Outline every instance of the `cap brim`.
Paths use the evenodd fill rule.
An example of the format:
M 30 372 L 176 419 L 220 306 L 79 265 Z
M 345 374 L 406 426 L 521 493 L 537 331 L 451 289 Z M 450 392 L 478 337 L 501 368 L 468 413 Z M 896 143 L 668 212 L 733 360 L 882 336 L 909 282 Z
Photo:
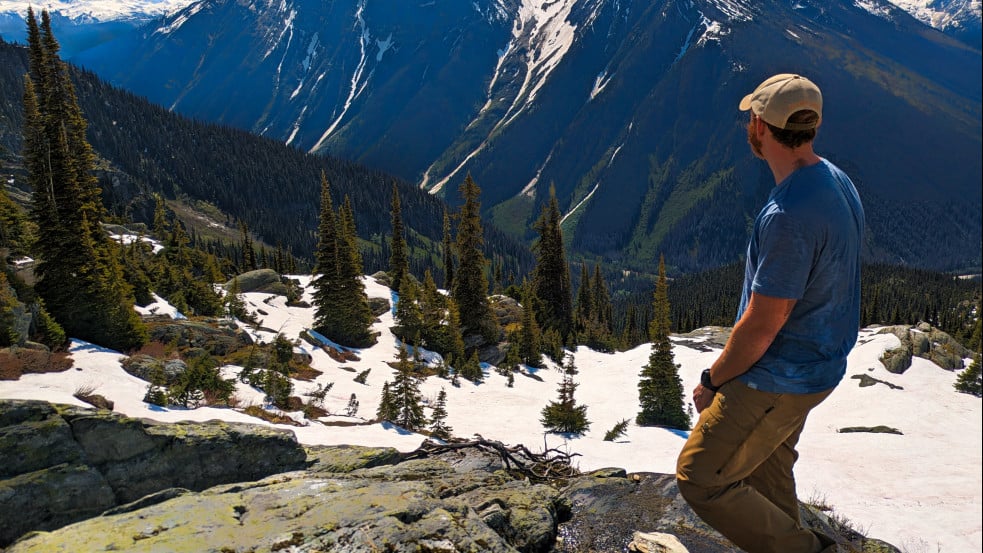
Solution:
M 751 102 L 753 93 L 745 96 L 741 101 L 738 108 L 742 111 L 747 111 L 751 109 Z

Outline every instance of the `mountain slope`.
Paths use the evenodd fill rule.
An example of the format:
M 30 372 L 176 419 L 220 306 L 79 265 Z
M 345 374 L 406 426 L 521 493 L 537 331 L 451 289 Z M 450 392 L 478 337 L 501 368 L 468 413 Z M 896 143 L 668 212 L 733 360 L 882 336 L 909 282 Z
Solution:
M 900 347 L 896 335 L 871 328 L 861 330 L 860 340 L 849 357 L 846 376 L 829 398 L 812 412 L 797 448 L 802 455 L 795 468 L 799 499 L 827 505 L 866 533 L 914 553 L 940 550 L 949 553 L 978 552 L 983 541 L 980 512 L 980 471 L 983 431 L 980 399 L 953 391 L 956 374 L 917 356 L 904 374 L 889 373 L 879 359 L 884 351 Z M 542 369 L 521 366 L 512 386 L 491 367 L 485 367 L 484 382 L 478 385 L 462 378 L 459 388 L 436 376 L 425 377 L 420 387 L 429 413 L 440 390 L 447 392 L 447 421 L 456 437 L 470 438 L 476 434 L 511 445 L 523 444 L 533 450 L 550 447 L 574 454 L 581 471 L 621 466 L 630 472 L 673 473 L 678 452 L 687 437 L 685 432 L 636 425 L 638 373 L 652 351 L 648 343 L 628 351 L 610 354 L 579 347 L 573 357 L 578 370 L 575 402 L 586 406 L 591 429 L 582 436 L 543 433 L 539 413 L 554 397 L 563 374 L 555 365 Z M 358 360 L 336 361 L 321 349 L 302 344 L 320 375 L 313 381 L 294 380 L 298 397 L 333 383 L 323 405 L 331 414 L 318 422 L 305 420 L 300 410 L 288 414 L 305 426 L 276 425 L 295 433 L 302 444 L 390 445 L 404 451 L 414 451 L 426 437 L 374 419 L 383 384 L 394 377 L 389 367 L 400 347 L 391 332 L 392 313 L 387 311 L 373 327 L 381 333 L 378 345 L 357 351 Z M 141 401 L 149 385 L 120 368 L 121 353 L 73 340 L 71 348 L 75 369 L 61 373 L 24 375 L 18 381 L 0 381 L 0 397 L 30 399 L 86 405 L 72 395 L 85 386 L 115 403 L 115 410 L 129 416 L 165 421 L 216 419 L 267 424 L 232 408 L 160 408 Z M 292 340 L 313 323 L 313 310 L 286 306 L 285 297 L 249 292 L 243 296 L 250 312 L 262 312 L 263 328 L 247 329 L 259 341 L 270 343 L 278 332 Z M 707 329 L 672 337 L 674 356 L 686 394 L 699 382 L 699 374 L 720 352 L 719 340 L 709 339 L 718 329 Z M 236 395 L 243 406 L 265 406 L 262 391 L 237 381 Z M 392 290 L 367 277 L 366 290 L 371 297 L 392 299 Z M 611 442 L 602 438 L 619 420 L 630 420 L 626 435 Z M 839 429 L 882 426 L 897 429 L 897 433 L 843 432 Z M 355 416 L 343 415 L 353 393 L 360 405 Z M 231 364 L 222 368 L 224 378 L 235 378 L 243 368 Z M 308 275 L 295 277 L 307 287 L 303 299 L 312 299 Z M 159 314 L 169 313 L 167 305 L 156 305 Z M 363 371 L 368 373 L 364 383 L 354 380 Z M 435 362 L 429 351 L 422 357 Z
M 174 202 L 189 204 L 210 215 L 212 221 L 184 220 L 203 236 L 211 238 L 215 231 L 236 241 L 240 235 L 237 222 L 244 221 L 254 236 L 270 247 L 278 245 L 307 261 L 312 261 L 317 238 L 321 172 L 327 176 L 336 206 L 348 195 L 355 211 L 358 233 L 365 242 L 364 257 L 367 271 L 388 268 L 388 237 L 391 232 L 390 206 L 393 183 L 398 187 L 411 255 L 411 268 L 422 277 L 425 268 L 438 265 L 432 257 L 442 238 L 442 215 L 447 207 L 441 200 L 389 174 L 330 156 L 313 156 L 280 143 L 233 128 L 200 122 L 169 112 L 130 93 L 108 85 L 90 72 L 74 71 L 75 86 L 84 115 L 89 122 L 88 139 L 100 158 L 97 174 L 103 189 L 103 200 L 110 212 L 124 219 L 152 223 L 154 201 L 151 195 L 157 193 Z M 27 70 L 27 49 L 0 41 L 0 162 L 15 191 L 28 195 L 20 160 L 22 113 L 23 77 Z M 526 246 L 486 224 L 485 242 L 490 254 L 496 253 L 507 274 L 523 275 L 530 269 L 533 257 Z
M 857 183 L 869 215 L 868 259 L 942 269 L 980 266 L 981 96 L 981 53 L 921 23 L 901 9 L 881 0 L 859 2 L 698 0 L 654 3 L 637 0 L 562 0 L 541 5 L 528 0 L 388 4 L 365 0 L 325 3 L 306 0 L 245 4 L 228 0 L 205 0 L 122 39 L 88 51 L 77 60 L 114 82 L 177 112 L 242 128 L 317 153 L 329 153 L 389 171 L 440 194 L 453 191 L 469 172 L 483 189 L 483 205 L 499 226 L 530 239 L 529 227 L 553 184 L 566 215 L 565 229 L 574 253 L 642 270 L 651 269 L 660 252 L 678 269 L 693 270 L 735 261 L 742 253 L 748 224 L 773 183 L 767 169 L 748 154 L 736 101 L 765 77 L 784 70 L 807 74 L 822 86 L 828 103 L 817 151 L 844 167 Z

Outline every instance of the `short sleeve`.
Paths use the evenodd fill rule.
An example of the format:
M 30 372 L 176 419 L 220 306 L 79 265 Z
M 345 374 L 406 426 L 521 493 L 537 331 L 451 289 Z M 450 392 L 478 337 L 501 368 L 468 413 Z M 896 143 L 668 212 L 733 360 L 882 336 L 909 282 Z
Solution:
M 758 258 L 757 269 L 753 277 L 752 291 L 766 296 L 787 299 L 801 299 L 804 294 L 812 268 L 815 241 L 803 221 L 784 211 L 776 209 L 762 216 L 758 230 Z

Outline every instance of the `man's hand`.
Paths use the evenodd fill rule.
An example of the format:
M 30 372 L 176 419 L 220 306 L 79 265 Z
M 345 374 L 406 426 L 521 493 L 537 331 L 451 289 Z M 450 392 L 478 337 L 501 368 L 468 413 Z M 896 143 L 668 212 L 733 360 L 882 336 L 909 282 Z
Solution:
M 698 384 L 693 392 L 693 400 L 697 413 L 700 413 L 712 403 L 715 393 L 709 389 L 705 388 L 702 384 Z

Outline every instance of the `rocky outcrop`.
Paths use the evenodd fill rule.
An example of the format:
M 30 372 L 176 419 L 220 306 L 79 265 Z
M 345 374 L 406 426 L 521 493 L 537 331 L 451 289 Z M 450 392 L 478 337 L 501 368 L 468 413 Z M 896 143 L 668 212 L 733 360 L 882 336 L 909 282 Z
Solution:
M 635 551 L 661 551 L 715 553 L 740 552 L 698 518 L 679 495 L 673 474 L 629 474 L 615 468 L 542 481 L 515 461 L 506 464 L 499 449 L 483 449 L 462 444 L 401 453 L 391 448 L 320 446 L 301 450 L 289 439 L 287 447 L 259 431 L 247 434 L 239 427 L 241 452 L 222 449 L 232 431 L 220 425 L 160 425 L 118 417 L 113 426 L 109 413 L 28 402 L 0 402 L 0 454 L 12 462 L 0 464 L 0 520 L 18 522 L 16 530 L 50 529 L 25 535 L 7 549 L 9 553 L 99 551 L 283 551 L 408 552 L 412 551 L 529 553 L 566 552 L 622 553 L 631 544 Z M 863 551 L 899 552 L 891 546 L 844 531 L 822 513 L 804 505 L 803 522 Z M 189 476 L 232 465 L 261 464 L 253 452 L 267 456 L 263 469 L 285 472 L 202 488 L 202 479 Z M 48 521 L 33 503 L 47 497 L 29 488 L 38 479 L 37 488 L 48 485 L 47 494 L 62 501 L 55 506 L 49 498 L 47 513 L 62 513 L 85 506 L 81 522 L 63 527 L 66 517 Z M 124 479 L 121 471 L 105 470 L 122 459 L 157 460 L 166 470 L 135 462 Z M 141 496 L 134 482 L 156 481 L 158 490 Z M 161 449 L 158 445 L 165 438 L 186 443 Z M 199 465 L 190 471 L 175 465 L 175 461 Z M 184 449 L 185 454 L 172 457 L 171 448 Z M 165 475 L 184 473 L 183 481 Z
M 240 293 L 258 292 L 279 295 L 287 295 L 289 288 L 288 284 L 281 275 L 272 269 L 258 269 L 241 274 L 230 280 L 222 286 L 227 290 L 232 290 L 234 281 L 237 281 Z
M 194 321 L 185 319 L 173 320 L 168 317 L 145 318 L 150 334 L 150 341 L 168 344 L 184 349 L 201 349 L 213 356 L 221 357 L 253 343 L 252 339 L 248 333 L 243 331 L 227 321 L 211 320 L 198 320 Z
M 946 333 L 923 322 L 913 327 L 902 325 L 884 327 L 878 333 L 891 333 L 898 337 L 901 343 L 898 347 L 885 351 L 880 360 L 888 371 L 900 375 L 910 367 L 912 358 L 916 356 L 926 359 L 947 370 L 962 370 L 964 366 L 963 359 L 972 357 L 973 352 L 959 343 Z
M 304 465 L 307 455 L 291 433 L 264 426 L 221 422 L 165 424 L 129 418 L 109 412 L 34 401 L 0 400 L 0 521 L 0 547 L 28 531 L 53 529 L 97 515 L 109 509 L 169 488 L 203 490 L 218 484 L 253 480 Z

